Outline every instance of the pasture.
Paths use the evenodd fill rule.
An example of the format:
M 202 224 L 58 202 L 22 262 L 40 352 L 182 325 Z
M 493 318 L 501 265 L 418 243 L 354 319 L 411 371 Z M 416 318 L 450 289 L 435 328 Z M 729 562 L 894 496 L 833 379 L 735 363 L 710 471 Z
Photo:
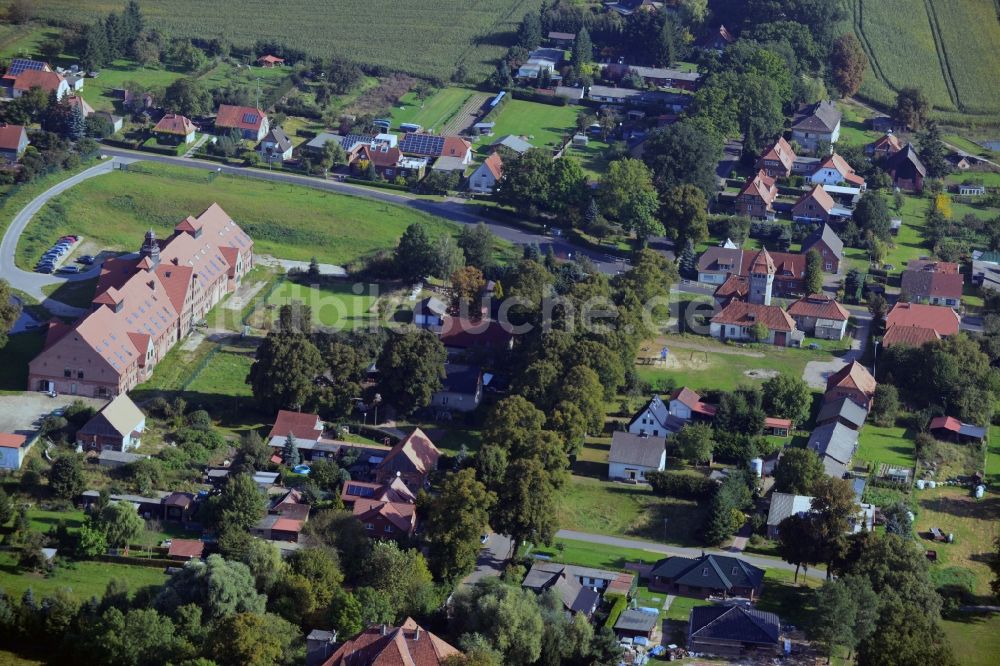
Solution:
M 994 74 L 1000 67 L 1000 25 L 997 21 L 997 5 L 990 0 L 843 0 L 851 23 L 871 61 L 871 67 L 861 90 L 863 96 L 883 105 L 892 105 L 897 89 L 907 86 L 921 87 L 936 110 L 949 113 L 948 118 L 956 118 L 958 112 L 963 115 L 996 115 L 1000 110 L 1000 92 L 994 84 Z
M 327 58 L 337 56 L 361 63 L 447 80 L 462 63 L 471 77 L 480 78 L 486 76 L 511 42 L 518 23 L 526 12 L 538 10 L 541 0 L 485 0 L 473 3 L 462 0 L 414 0 L 404 3 L 393 0 L 305 0 L 281 5 L 280 20 L 275 21 L 275 4 L 266 0 L 224 0 L 208 9 L 201 0 L 144 0 L 142 10 L 148 25 L 169 34 L 205 38 L 222 37 L 238 46 L 250 46 L 263 37 L 306 50 L 311 55 Z M 38 16 L 48 19 L 63 19 L 70 16 L 82 23 L 87 23 L 111 10 L 120 11 L 123 3 L 109 0 L 48 0 L 37 7 Z
M 392 249 L 408 224 L 423 221 L 432 235 L 455 232 L 453 224 L 409 208 L 299 186 L 226 175 L 215 177 L 212 172 L 143 162 L 127 172 L 118 171 L 87 180 L 49 202 L 27 228 L 18 245 L 17 260 L 22 267 L 30 267 L 40 253 L 62 234 L 79 233 L 109 250 L 134 251 L 141 243 L 143 230 L 150 228 L 164 238 L 184 216 L 198 213 L 217 201 L 255 241 L 256 252 L 304 262 L 315 256 L 321 263 L 346 264 L 383 249 Z

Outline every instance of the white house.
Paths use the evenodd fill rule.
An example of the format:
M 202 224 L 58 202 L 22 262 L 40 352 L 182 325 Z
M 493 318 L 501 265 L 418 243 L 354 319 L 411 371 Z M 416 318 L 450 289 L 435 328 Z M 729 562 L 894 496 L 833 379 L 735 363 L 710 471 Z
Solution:
M 23 435 L 4 433 L 0 433 L 0 469 L 19 470 L 27 454 L 34 439 L 30 440 Z
M 617 430 L 613 436 L 609 454 L 609 479 L 629 481 L 635 483 L 646 483 L 646 474 L 651 471 L 664 471 L 666 462 L 665 437 L 645 436 Z
M 632 434 L 642 436 L 651 435 L 655 437 L 664 436 L 668 433 L 676 431 L 683 424 L 677 423 L 676 425 L 671 423 L 669 408 L 658 395 L 654 395 L 649 403 L 635 415 L 628 425 L 627 431 Z
M 81 449 L 101 451 L 108 450 L 124 452 L 139 447 L 146 422 L 145 415 L 125 393 L 121 393 L 106 405 L 77 432 L 77 444 Z
M 267 162 L 286 161 L 292 158 L 293 150 L 293 146 L 292 142 L 282 128 L 276 126 L 271 128 L 258 145 L 257 150 L 263 160 Z
M 792 122 L 792 139 L 805 150 L 816 151 L 820 142 L 826 142 L 832 145 L 839 139 L 842 115 L 834 101 L 822 101 L 815 104 L 801 107 Z
M 782 521 L 794 515 L 803 515 L 812 512 L 813 497 L 774 492 L 771 498 L 767 522 L 768 539 L 779 539 L 779 526 Z M 872 531 L 874 527 L 874 518 L 875 508 L 872 504 L 861 503 L 856 505 L 859 512 L 849 520 L 848 534 L 856 534 L 863 530 Z
M 858 175 L 840 154 L 834 153 L 821 161 L 816 169 L 808 179 L 813 185 L 837 186 L 844 182 L 847 186 L 856 188 L 862 192 L 866 190 L 866 180 Z
M 469 190 L 476 193 L 487 194 L 493 193 L 502 175 L 502 160 L 498 152 L 494 152 L 476 169 L 470 177 L 468 183 Z

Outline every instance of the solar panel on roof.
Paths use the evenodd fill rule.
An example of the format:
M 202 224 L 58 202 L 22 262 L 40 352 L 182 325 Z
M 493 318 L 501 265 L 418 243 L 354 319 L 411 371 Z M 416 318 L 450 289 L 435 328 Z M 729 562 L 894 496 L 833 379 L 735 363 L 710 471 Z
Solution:
M 43 71 L 45 67 L 45 63 L 28 59 L 14 59 L 8 69 L 7 74 L 10 75 L 16 76 L 28 70 Z
M 421 134 L 406 134 L 400 144 L 400 150 L 405 153 L 412 153 L 424 155 L 439 155 L 443 152 L 444 138 L 440 136 Z
M 243 122 L 250 124 L 255 124 L 258 119 L 258 115 L 255 113 L 251 113 L 247 112 L 249 113 L 244 113 L 243 118 Z

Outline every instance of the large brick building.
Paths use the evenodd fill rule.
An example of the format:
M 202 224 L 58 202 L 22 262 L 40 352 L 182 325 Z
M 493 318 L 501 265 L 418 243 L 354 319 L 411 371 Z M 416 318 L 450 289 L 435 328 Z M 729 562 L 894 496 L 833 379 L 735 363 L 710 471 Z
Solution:
M 213 307 L 228 293 L 234 291 L 253 264 L 252 240 L 216 203 L 197 217 L 187 217 L 176 226 L 173 234 L 164 241 L 158 241 L 152 231 L 147 233 L 139 255 L 110 260 L 103 266 L 90 312 L 71 326 L 56 322 L 49 324 L 44 349 L 29 364 L 28 390 L 56 391 L 65 394 L 110 398 L 130 390 L 148 378 L 156 364 Z

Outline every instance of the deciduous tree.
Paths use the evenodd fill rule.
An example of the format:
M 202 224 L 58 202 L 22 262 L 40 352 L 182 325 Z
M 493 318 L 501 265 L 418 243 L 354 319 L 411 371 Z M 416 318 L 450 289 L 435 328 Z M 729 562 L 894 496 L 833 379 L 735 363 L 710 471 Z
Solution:
M 810 495 L 816 481 L 825 475 L 825 469 L 820 459 L 816 453 L 809 449 L 792 447 L 786 449 L 779 460 L 774 472 L 775 484 L 775 489 L 779 492 L 801 495 Z
M 664 198 L 661 211 L 667 233 L 677 241 L 676 245 L 697 244 L 705 240 L 708 236 L 708 206 L 704 193 L 698 188 L 690 184 L 685 184 L 670 189 Z
M 915 130 L 922 129 L 930 110 L 930 104 L 922 89 L 909 87 L 900 89 L 897 95 L 893 116 L 896 121 Z
M 439 580 L 452 584 L 473 570 L 480 548 L 480 536 L 489 530 L 489 514 L 497 498 L 477 479 L 473 469 L 465 469 L 449 475 L 442 485 L 439 494 L 433 498 L 425 497 L 420 502 L 424 536 L 429 545 L 428 562 L 431 570 Z
M 265 666 L 297 663 L 297 654 L 292 645 L 299 633 L 297 628 L 285 620 L 271 613 L 264 614 L 244 612 L 223 618 L 216 626 L 210 638 L 210 654 L 219 666 Z
M 438 263 L 438 255 L 437 250 L 424 225 L 418 221 L 407 227 L 402 236 L 395 250 L 394 259 L 396 273 L 400 278 L 409 282 L 416 282 L 435 273 Z
M 858 39 L 853 32 L 842 35 L 834 41 L 831 57 L 831 65 L 833 81 L 841 97 L 848 97 L 857 93 L 863 81 L 868 64 L 868 59 L 862 48 Z
M 445 349 L 437 336 L 426 330 L 416 330 L 392 335 L 385 347 L 379 360 L 380 380 L 379 387 L 401 414 L 407 415 L 430 404 L 432 394 L 441 388 L 446 357 Z
M 694 423 L 685 426 L 671 438 L 677 456 L 692 464 L 697 465 L 711 461 L 712 453 L 714 446 L 713 432 L 711 427 L 706 424 Z
M 790 419 L 795 423 L 802 423 L 808 416 L 812 401 L 812 393 L 808 386 L 802 378 L 784 374 L 779 374 L 767 380 L 762 387 L 762 394 L 763 406 L 767 414 L 776 417 Z
M 84 489 L 85 485 L 80 457 L 74 454 L 63 454 L 55 460 L 48 472 L 49 485 L 53 493 L 58 497 L 65 499 L 75 499 Z

